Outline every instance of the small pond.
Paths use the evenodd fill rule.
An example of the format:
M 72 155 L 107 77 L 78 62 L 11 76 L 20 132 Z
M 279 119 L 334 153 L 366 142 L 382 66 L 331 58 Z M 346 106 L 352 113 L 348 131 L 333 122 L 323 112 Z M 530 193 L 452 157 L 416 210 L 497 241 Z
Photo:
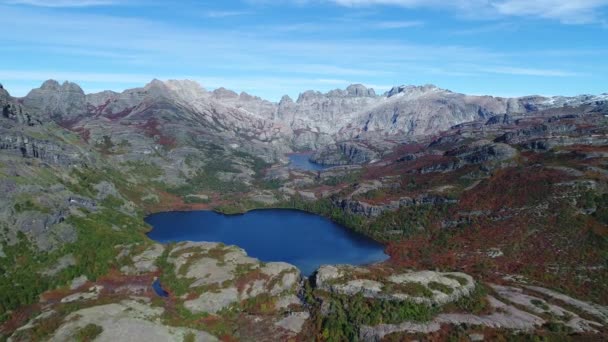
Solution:
M 159 279 L 155 279 L 152 285 L 152 287 L 153 289 L 156 294 L 161 297 L 168 297 L 169 295 L 169 293 L 165 290 L 163 288 L 161 284 Z
M 179 212 L 168 212 L 151 215 L 145 220 L 155 228 L 148 234 L 151 239 L 161 243 L 187 241 L 198 241 L 221 242 L 228 245 L 236 245 L 246 250 L 249 255 L 266 262 L 283 261 L 297 266 L 304 275 L 310 275 L 322 264 L 349 264 L 358 265 L 374 263 L 387 259 L 383 245 L 320 216 L 295 210 L 271 209 L 269 210 L 255 210 L 242 215 L 225 215 L 209 211 Z
M 298 153 L 288 154 L 287 157 L 289 158 L 290 162 L 288 166 L 290 168 L 308 171 L 318 171 L 323 170 L 328 168 L 330 166 L 326 166 L 312 162 L 309 158 L 310 158 L 313 152 L 307 152 L 303 153 Z

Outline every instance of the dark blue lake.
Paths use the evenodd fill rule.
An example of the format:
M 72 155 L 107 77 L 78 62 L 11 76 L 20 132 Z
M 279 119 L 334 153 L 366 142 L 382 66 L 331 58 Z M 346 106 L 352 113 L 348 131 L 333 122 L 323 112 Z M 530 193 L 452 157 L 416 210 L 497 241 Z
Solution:
M 287 155 L 290 161 L 288 167 L 290 168 L 303 170 L 310 171 L 318 171 L 323 170 L 328 168 L 328 166 L 321 165 L 313 162 L 309 159 L 312 154 L 311 152 L 307 153 L 301 153 L 291 154 Z
M 304 275 L 310 275 L 322 264 L 344 264 L 363 265 L 386 260 L 387 256 L 382 245 L 362 235 L 358 234 L 323 217 L 296 210 L 269 209 L 271 210 L 255 210 L 242 215 L 232 215 L 228 216 L 209 211 L 181 212 L 171 212 L 155 214 L 146 218 L 146 222 L 155 227 L 147 236 L 160 243 L 187 241 L 198 241 L 221 242 L 228 245 L 236 245 L 246 250 L 249 255 L 266 262 L 283 261 L 297 266 Z

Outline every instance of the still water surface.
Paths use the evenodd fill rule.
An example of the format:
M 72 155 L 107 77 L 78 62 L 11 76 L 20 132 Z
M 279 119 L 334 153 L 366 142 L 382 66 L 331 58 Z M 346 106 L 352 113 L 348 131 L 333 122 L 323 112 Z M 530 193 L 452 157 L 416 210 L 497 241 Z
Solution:
M 319 164 L 313 162 L 309 159 L 313 152 L 308 152 L 306 153 L 287 154 L 288 159 L 289 158 L 290 162 L 288 166 L 290 168 L 308 171 L 318 171 L 323 170 L 328 168 L 330 166 L 326 166 Z
M 179 212 L 168 212 L 151 215 L 145 220 L 155 228 L 148 234 L 151 239 L 161 243 L 187 241 L 198 241 L 221 242 L 228 245 L 236 245 L 246 250 L 249 255 L 266 262 L 283 261 L 297 266 L 304 275 L 310 275 L 322 264 L 351 264 L 356 265 L 367 264 L 387 260 L 383 245 L 320 216 L 296 210 L 270 209 L 269 210 L 255 210 L 242 215 L 225 215 L 209 211 Z

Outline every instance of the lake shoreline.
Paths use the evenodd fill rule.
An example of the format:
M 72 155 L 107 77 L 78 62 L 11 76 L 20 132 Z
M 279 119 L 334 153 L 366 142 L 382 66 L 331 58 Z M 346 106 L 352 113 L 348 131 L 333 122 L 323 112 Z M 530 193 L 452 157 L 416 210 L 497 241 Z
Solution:
M 338 264 L 369 265 L 384 262 L 390 259 L 385 245 L 363 234 L 321 215 L 296 208 L 257 208 L 244 213 L 228 214 L 211 210 L 189 211 L 168 211 L 147 216 L 145 220 L 153 228 L 145 235 L 151 240 L 162 244 L 187 241 L 202 242 L 215 242 L 238 246 L 246 250 L 248 254 L 265 262 L 285 262 L 296 265 L 305 274 L 310 275 L 320 266 L 326 264 Z

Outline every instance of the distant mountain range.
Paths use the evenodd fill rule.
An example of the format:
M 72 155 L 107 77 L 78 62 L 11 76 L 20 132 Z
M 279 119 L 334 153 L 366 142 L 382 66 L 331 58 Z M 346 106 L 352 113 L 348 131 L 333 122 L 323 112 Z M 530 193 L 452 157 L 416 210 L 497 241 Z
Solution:
M 141 123 L 151 120 L 164 122 L 158 130 L 171 130 L 171 125 L 186 125 L 188 129 L 199 129 L 217 132 L 226 138 L 239 140 L 243 138 L 259 143 L 272 142 L 295 149 L 315 149 L 334 142 L 358 137 L 403 135 L 412 137 L 436 134 L 458 124 L 480 120 L 503 114 L 523 114 L 561 107 L 585 107 L 589 110 L 606 105 L 608 94 L 565 97 L 526 96 L 517 98 L 466 95 L 439 88 L 433 85 L 415 86 L 397 86 L 379 96 L 373 89 L 357 84 L 323 93 L 311 90 L 303 92 L 296 101 L 285 95 L 278 104 L 246 93 L 238 93 L 222 88 L 209 92 L 195 82 L 187 80 L 153 81 L 141 88 L 130 89 L 120 93 L 109 91 L 87 94 L 75 83 L 50 80 L 17 101 L 44 119 L 52 119 L 61 125 L 92 130 L 92 135 L 96 136 L 95 127 L 102 123 Z

